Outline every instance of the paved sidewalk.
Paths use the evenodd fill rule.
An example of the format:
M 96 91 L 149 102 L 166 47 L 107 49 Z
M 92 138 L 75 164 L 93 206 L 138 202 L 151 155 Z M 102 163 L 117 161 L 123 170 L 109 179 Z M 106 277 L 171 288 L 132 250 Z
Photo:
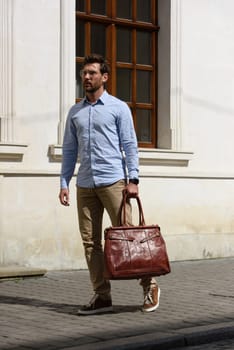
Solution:
M 168 275 L 159 277 L 158 280 L 161 290 L 160 307 L 153 313 L 145 314 L 140 311 L 143 297 L 138 281 L 112 281 L 112 295 L 114 307 L 114 312 L 109 314 L 86 316 L 77 316 L 77 308 L 87 302 L 92 295 L 91 288 L 87 271 L 49 272 L 43 277 L 5 280 L 0 281 L 0 349 L 20 350 L 35 349 L 51 350 L 60 349 L 78 350 L 170 349 L 203 343 L 221 339 L 234 338 L 234 258 L 225 259 L 207 260 L 190 262 L 177 262 L 171 264 L 172 272 Z

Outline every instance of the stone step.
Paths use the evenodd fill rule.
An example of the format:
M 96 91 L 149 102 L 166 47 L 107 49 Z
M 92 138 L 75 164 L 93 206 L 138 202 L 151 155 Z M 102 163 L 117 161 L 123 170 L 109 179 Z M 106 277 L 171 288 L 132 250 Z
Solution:
M 17 266 L 0 266 L 0 279 L 8 278 L 27 277 L 39 276 L 43 276 L 47 271 L 46 269 L 36 268 L 27 267 Z

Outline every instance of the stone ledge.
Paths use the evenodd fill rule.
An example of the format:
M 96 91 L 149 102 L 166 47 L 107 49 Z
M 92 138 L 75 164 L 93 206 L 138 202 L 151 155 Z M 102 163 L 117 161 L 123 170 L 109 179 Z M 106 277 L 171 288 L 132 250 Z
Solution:
M 161 149 L 155 149 L 139 148 L 139 161 L 140 165 L 153 165 L 176 166 L 188 166 L 189 161 L 193 159 L 193 152 L 187 151 L 180 151 Z M 62 158 L 62 145 L 49 145 L 48 154 L 50 161 L 61 162 Z
M 27 144 L 8 143 L 0 143 L 0 161 L 10 161 L 21 162 L 28 146 Z
M 139 148 L 139 161 L 140 165 L 167 166 L 177 166 L 184 167 L 188 166 L 190 160 L 192 160 L 193 156 L 193 152 L 185 151 L 179 151 L 160 149 L 147 149 Z
M 3 267 L 5 266 L 0 266 L 0 279 L 9 278 L 23 277 L 42 276 L 47 272 L 47 270 L 38 268 L 34 268 L 15 266 L 9 266 Z
M 50 160 L 50 161 L 55 162 L 61 162 L 62 158 L 62 145 L 57 145 L 51 144 L 53 145 L 49 145 L 48 152 L 48 156 Z

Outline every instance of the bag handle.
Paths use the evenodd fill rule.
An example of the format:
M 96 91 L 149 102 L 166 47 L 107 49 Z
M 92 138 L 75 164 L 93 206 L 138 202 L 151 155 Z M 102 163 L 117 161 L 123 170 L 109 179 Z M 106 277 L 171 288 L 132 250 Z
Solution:
M 129 226 L 127 225 L 126 214 L 126 203 L 128 198 L 133 198 L 137 200 L 139 215 L 139 226 L 145 226 L 145 222 L 144 215 L 141 202 L 139 197 L 137 194 L 137 196 L 129 194 L 125 191 L 123 191 L 123 197 L 120 209 L 120 226 Z

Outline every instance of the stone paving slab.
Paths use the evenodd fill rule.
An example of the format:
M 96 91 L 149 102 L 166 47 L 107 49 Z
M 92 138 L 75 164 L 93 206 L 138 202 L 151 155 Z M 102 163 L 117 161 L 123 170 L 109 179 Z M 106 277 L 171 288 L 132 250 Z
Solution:
M 234 337 L 234 285 L 233 281 L 234 271 L 234 258 L 196 261 L 176 262 L 171 264 L 172 272 L 168 275 L 159 277 L 158 282 L 161 289 L 160 307 L 153 313 L 146 314 L 141 312 L 140 308 L 143 297 L 138 281 L 112 281 L 113 313 L 89 316 L 78 316 L 77 311 L 80 306 L 88 302 L 92 294 L 88 273 L 86 270 L 72 271 L 55 271 L 47 272 L 43 277 L 23 278 L 8 280 L 0 280 L 0 350 L 41 349 L 45 350 L 70 349 L 88 350 L 105 349 L 169 349 L 176 346 L 183 347 L 188 345 L 206 341 L 216 336 L 222 339 L 228 337 Z

